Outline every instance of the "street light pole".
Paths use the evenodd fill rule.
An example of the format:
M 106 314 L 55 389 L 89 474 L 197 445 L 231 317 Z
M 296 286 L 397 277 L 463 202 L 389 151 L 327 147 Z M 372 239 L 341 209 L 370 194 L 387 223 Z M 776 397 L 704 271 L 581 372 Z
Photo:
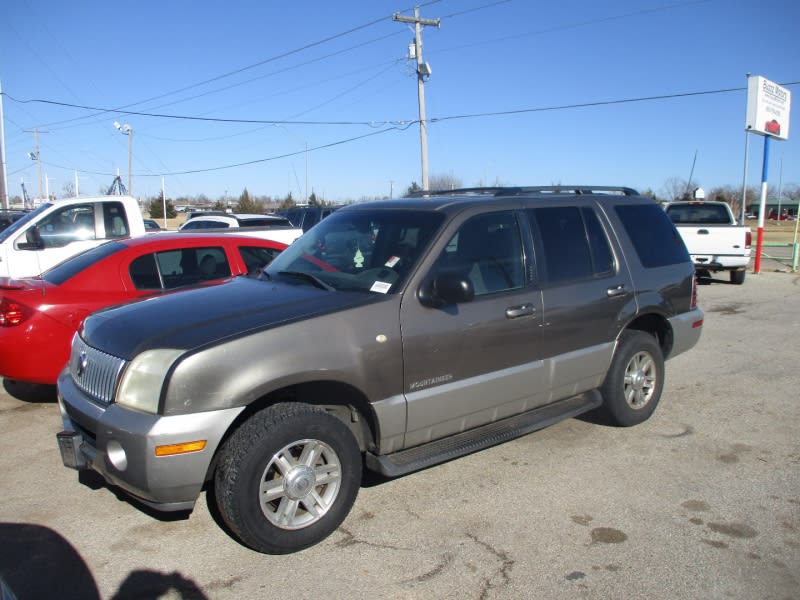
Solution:
M 306 205 L 308 202 L 308 144 L 309 143 L 305 142 L 305 200 Z
M 128 194 L 132 196 L 132 145 L 133 131 L 132 127 L 128 124 L 121 125 L 120 123 L 115 121 L 114 126 L 123 134 L 128 136 Z

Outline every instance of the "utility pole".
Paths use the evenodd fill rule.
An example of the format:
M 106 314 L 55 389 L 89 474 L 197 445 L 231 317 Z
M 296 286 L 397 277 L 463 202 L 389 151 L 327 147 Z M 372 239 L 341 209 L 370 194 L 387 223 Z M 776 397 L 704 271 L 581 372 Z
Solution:
M 416 58 L 417 68 L 419 114 L 421 151 L 422 181 L 422 191 L 429 191 L 428 157 L 427 152 L 427 124 L 425 107 L 424 86 L 424 79 L 430 76 L 431 72 L 430 66 L 423 61 L 422 50 L 422 26 L 431 26 L 440 27 L 440 19 L 422 19 L 419 14 L 419 6 L 414 6 L 414 17 L 407 17 L 396 13 L 392 16 L 394 21 L 406 23 L 411 23 L 415 24 L 414 54 L 412 58 Z
M 5 148 L 4 127 L 3 104 L 2 85 L 0 82 L 0 206 L 4 209 L 9 209 L 9 203 L 6 166 Z
M 75 197 L 80 197 L 79 183 L 79 179 L 85 179 L 88 177 L 79 176 L 77 170 L 75 170 L 74 173 Z
M 167 209 L 166 204 L 165 185 L 165 181 L 162 175 L 161 182 L 162 206 L 163 211 L 162 215 L 163 217 L 163 221 L 164 229 L 167 230 Z
M 43 197 L 43 180 L 42 176 L 40 152 L 39 135 L 40 131 L 36 127 L 32 131 L 34 135 L 34 140 L 35 148 L 34 152 L 28 152 L 28 157 L 37 162 L 38 190 L 38 197 L 40 201 Z M 28 132 L 31 132 L 29 129 Z
M 49 184 L 50 180 L 55 180 L 55 178 L 54 177 L 50 177 L 45 174 L 46 197 L 46 201 L 50 201 L 50 199 Z
M 128 137 L 128 185 L 127 194 L 133 197 L 132 190 L 132 145 L 133 131 L 132 127 L 128 124 L 121 125 L 119 122 L 115 121 L 114 124 L 115 128 Z

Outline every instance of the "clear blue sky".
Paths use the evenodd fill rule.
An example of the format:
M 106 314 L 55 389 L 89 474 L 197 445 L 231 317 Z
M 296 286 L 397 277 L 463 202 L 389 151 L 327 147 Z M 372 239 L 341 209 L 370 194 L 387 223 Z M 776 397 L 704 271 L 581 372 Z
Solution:
M 115 120 L 133 127 L 133 194 L 157 196 L 164 176 L 168 198 L 186 195 L 238 196 L 244 188 L 257 195 L 304 197 L 307 159 L 308 189 L 328 200 L 343 201 L 402 193 L 412 181 L 421 182 L 416 76 L 405 57 L 414 34 L 408 25 L 391 20 L 392 13 L 413 14 L 413 4 L 398 0 L 289 2 L 240 0 L 225 3 L 177 0 L 128 2 L 7 0 L 0 9 L 0 80 L 3 89 L 9 195 L 19 195 L 21 177 L 33 194 L 38 187 L 35 164 L 25 155 L 34 149 L 33 128 L 40 128 L 41 156 L 51 191 L 60 194 L 77 169 L 81 193 L 96 193 L 109 186 L 117 169 L 127 183 L 128 139 L 112 126 Z M 669 179 L 688 180 L 696 154 L 693 180 L 707 189 L 723 185 L 742 186 L 747 72 L 784 84 L 800 83 L 800 3 L 796 0 L 559 0 L 442 0 L 420 4 L 423 18 L 441 18 L 441 28 L 424 27 L 424 57 L 433 71 L 426 85 L 430 173 L 457 177 L 463 185 L 585 184 L 623 185 L 662 192 Z M 771 143 L 770 188 L 800 182 L 800 85 L 789 85 L 795 106 L 789 141 Z M 751 134 L 748 184 L 759 185 L 763 138 Z M 616 102 L 666 96 L 656 100 Z

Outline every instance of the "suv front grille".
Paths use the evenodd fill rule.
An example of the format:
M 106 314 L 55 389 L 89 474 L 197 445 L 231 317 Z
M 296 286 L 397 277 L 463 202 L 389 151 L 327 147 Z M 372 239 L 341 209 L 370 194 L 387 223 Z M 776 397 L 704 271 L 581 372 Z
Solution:
M 114 395 L 119 375 L 126 364 L 125 360 L 100 351 L 86 344 L 80 335 L 76 334 L 73 339 L 69 368 L 70 375 L 77 387 L 96 401 L 106 405 L 110 404 L 114 399 Z

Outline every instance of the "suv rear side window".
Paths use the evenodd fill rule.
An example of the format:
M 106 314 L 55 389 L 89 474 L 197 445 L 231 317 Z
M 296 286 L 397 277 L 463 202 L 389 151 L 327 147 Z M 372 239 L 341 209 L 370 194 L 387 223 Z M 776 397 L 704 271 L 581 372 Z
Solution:
M 594 211 L 590 207 L 560 206 L 529 209 L 528 214 L 534 229 L 533 234 L 538 253 L 543 259 L 540 263 L 543 281 L 553 283 L 604 276 L 612 273 L 614 269 L 614 258 L 604 231 Z
M 643 266 L 650 268 L 682 263 L 690 261 L 690 257 L 680 236 L 670 219 L 662 209 L 654 203 L 649 204 L 621 205 L 615 207 L 616 212 L 628 234 Z

